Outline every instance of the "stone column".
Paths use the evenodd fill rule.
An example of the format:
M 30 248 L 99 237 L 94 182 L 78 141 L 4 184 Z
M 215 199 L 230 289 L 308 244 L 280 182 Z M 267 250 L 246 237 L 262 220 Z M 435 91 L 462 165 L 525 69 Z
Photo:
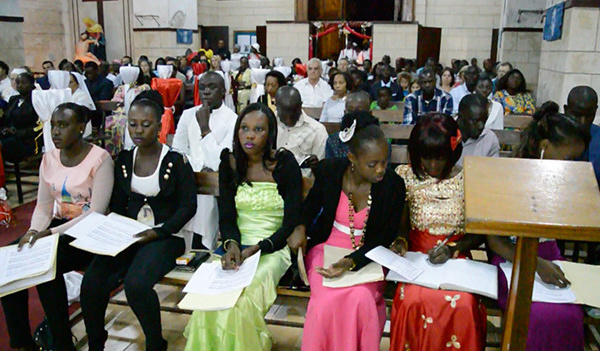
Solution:
M 542 41 L 538 89 L 538 105 L 550 99 L 556 102 L 562 107 L 565 103 L 569 92 L 573 87 L 580 85 L 588 85 L 592 87 L 600 94 L 600 2 L 577 0 L 570 0 L 565 3 L 565 9 L 561 39 L 554 42 Z M 595 123 L 599 123 L 600 110 Z

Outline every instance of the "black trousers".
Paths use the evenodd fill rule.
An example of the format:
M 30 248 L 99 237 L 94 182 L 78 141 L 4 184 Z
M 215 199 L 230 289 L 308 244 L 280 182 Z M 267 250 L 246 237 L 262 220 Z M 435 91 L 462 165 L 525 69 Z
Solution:
M 56 276 L 54 280 L 38 285 L 37 290 L 53 336 L 54 350 L 76 350 L 73 344 L 69 321 L 68 306 L 68 299 L 63 274 L 75 270 L 85 270 L 95 256 L 90 253 L 80 250 L 69 245 L 74 239 L 63 234 L 59 239 L 57 251 L 57 261 Z M 16 348 L 32 346 L 34 342 L 31 335 L 28 306 L 28 290 L 23 290 L 1 298 L 1 302 L 3 307 L 9 335 L 11 347 Z M 61 223 L 61 221 L 53 221 L 49 227 L 53 227 Z M 18 239 L 11 244 L 17 244 L 20 239 Z
M 83 279 L 81 291 L 81 306 L 89 342 L 89 351 L 103 350 L 108 335 L 104 327 L 104 319 L 111 292 L 123 281 L 125 293 L 129 304 L 139 321 L 146 337 L 146 350 L 167 350 L 167 342 L 162 336 L 160 309 L 158 297 L 153 287 L 165 275 L 174 268 L 176 258 L 182 255 L 185 250 L 184 238 L 172 237 L 162 238 L 144 245 L 134 245 L 114 257 L 104 256 L 96 256 L 86 271 Z

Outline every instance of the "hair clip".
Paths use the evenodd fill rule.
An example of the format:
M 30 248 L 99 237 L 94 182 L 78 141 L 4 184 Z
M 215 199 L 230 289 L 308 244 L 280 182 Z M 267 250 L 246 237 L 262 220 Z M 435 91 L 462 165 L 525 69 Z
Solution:
M 346 143 L 350 141 L 354 135 L 357 123 L 356 119 L 355 119 L 350 127 L 346 128 L 342 131 L 339 132 L 339 137 L 342 142 Z
M 458 144 L 462 142 L 462 135 L 459 129 L 457 129 L 457 135 L 450 138 L 450 142 L 452 151 L 455 151 L 458 145 Z

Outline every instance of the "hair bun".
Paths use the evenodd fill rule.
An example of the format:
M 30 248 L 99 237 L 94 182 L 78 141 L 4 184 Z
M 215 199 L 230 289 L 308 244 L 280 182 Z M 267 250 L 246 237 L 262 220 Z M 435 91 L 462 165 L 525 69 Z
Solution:
M 162 111 L 164 108 L 163 99 L 161 95 L 158 91 L 154 90 L 145 90 L 147 91 L 143 91 L 136 96 L 132 103 L 136 101 L 143 100 L 149 100 L 157 104 L 160 108 Z
M 379 120 L 373 116 L 370 112 L 362 111 L 352 111 L 354 112 L 349 112 L 344 115 L 341 122 L 340 127 L 341 130 L 351 127 L 356 119 L 356 131 L 367 127 L 371 125 L 379 125 Z
M 559 106 L 556 102 L 552 101 L 548 101 L 544 103 L 535 111 L 533 115 L 533 119 L 539 122 L 542 118 L 559 112 Z

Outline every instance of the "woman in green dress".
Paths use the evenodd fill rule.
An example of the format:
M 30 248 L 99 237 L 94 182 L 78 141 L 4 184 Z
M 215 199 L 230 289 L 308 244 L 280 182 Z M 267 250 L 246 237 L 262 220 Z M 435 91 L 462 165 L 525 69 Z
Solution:
M 245 109 L 236 122 L 233 153 L 226 149 L 222 152 L 219 170 L 219 187 L 220 195 L 218 200 L 220 233 L 225 244 L 215 252 L 224 251 L 221 262 L 224 269 L 237 269 L 245 259 L 260 251 L 261 258 L 253 281 L 244 291 L 233 308 L 219 311 L 194 311 L 183 334 L 187 339 L 186 350 L 270 350 L 273 342 L 263 318 L 276 299 L 276 288 L 279 281 L 291 264 L 290 252 L 287 246 L 287 238 L 299 223 L 300 209 L 302 198 L 302 180 L 299 167 L 292 153 L 284 149 L 276 150 L 277 128 L 276 117 L 268 107 L 259 103 L 253 103 Z

